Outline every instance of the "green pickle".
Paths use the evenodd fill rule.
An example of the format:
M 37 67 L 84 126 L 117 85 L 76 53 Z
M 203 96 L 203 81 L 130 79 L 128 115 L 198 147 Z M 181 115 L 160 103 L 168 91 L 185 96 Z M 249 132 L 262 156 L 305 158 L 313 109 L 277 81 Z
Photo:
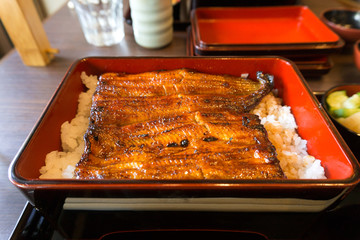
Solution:
M 329 107 L 329 113 L 340 122 L 345 125 L 349 128 L 353 130 L 359 128 L 360 123 L 360 119 L 358 119 L 359 114 L 360 110 L 360 92 L 358 92 L 349 97 L 344 89 L 340 91 L 336 91 L 329 94 L 326 101 Z
M 343 107 L 349 109 L 355 109 L 360 107 L 360 95 L 358 93 L 353 95 L 343 102 Z
M 343 91 L 335 91 L 329 94 L 326 100 L 327 104 L 329 105 L 330 109 L 338 109 L 342 107 L 342 103 L 346 101 L 348 98 L 348 97 L 345 90 L 341 90 Z
M 351 116 L 351 115 L 360 111 L 360 108 L 342 108 L 338 109 L 334 109 L 333 112 L 333 116 L 337 118 L 345 118 Z

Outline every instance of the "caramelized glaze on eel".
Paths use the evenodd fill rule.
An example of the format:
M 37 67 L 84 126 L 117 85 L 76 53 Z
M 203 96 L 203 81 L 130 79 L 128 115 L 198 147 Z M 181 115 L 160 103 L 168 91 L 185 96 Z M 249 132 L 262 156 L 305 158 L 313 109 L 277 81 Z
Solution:
M 273 84 L 271 76 L 258 73 L 257 80 L 225 75 L 218 75 L 195 72 L 187 69 L 167 70 L 133 74 L 106 73 L 101 76 L 93 98 L 88 129 L 85 135 L 85 151 L 75 170 L 75 176 L 79 179 L 238 179 L 280 179 L 285 177 L 279 165 L 275 149 L 268 139 L 266 131 L 257 116 L 248 112 L 256 106 L 263 97 L 271 91 Z

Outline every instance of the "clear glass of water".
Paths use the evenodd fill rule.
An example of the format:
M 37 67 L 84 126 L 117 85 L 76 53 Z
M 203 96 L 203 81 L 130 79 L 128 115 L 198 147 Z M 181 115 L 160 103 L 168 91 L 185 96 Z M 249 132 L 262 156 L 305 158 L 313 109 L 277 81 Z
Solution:
M 71 0 L 73 3 L 80 23 L 86 40 L 90 44 L 97 46 L 111 46 L 120 43 L 124 37 L 123 5 L 122 0 Z

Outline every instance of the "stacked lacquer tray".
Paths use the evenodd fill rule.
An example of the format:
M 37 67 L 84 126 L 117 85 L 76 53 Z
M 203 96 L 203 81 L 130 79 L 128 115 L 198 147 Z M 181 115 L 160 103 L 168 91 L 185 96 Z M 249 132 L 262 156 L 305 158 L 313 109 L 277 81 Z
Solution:
M 261 56 L 266 55 L 277 56 L 281 56 L 289 59 L 295 63 L 303 75 L 320 75 L 325 74 L 331 69 L 332 65 L 329 55 L 338 52 L 344 45 L 344 41 L 324 24 L 307 6 L 263 6 L 261 7 L 200 7 L 192 10 L 191 19 L 191 26 L 188 30 L 187 49 L 188 56 Z

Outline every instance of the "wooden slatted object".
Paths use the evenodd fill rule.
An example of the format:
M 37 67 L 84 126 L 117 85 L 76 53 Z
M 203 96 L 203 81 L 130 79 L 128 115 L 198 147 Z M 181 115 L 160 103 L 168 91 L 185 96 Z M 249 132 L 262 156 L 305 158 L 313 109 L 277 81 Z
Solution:
M 41 21 L 36 9 L 32 0 L 0 0 L 0 18 L 8 33 L 24 64 L 30 66 L 46 66 L 54 57 L 58 50 L 51 47 Z

